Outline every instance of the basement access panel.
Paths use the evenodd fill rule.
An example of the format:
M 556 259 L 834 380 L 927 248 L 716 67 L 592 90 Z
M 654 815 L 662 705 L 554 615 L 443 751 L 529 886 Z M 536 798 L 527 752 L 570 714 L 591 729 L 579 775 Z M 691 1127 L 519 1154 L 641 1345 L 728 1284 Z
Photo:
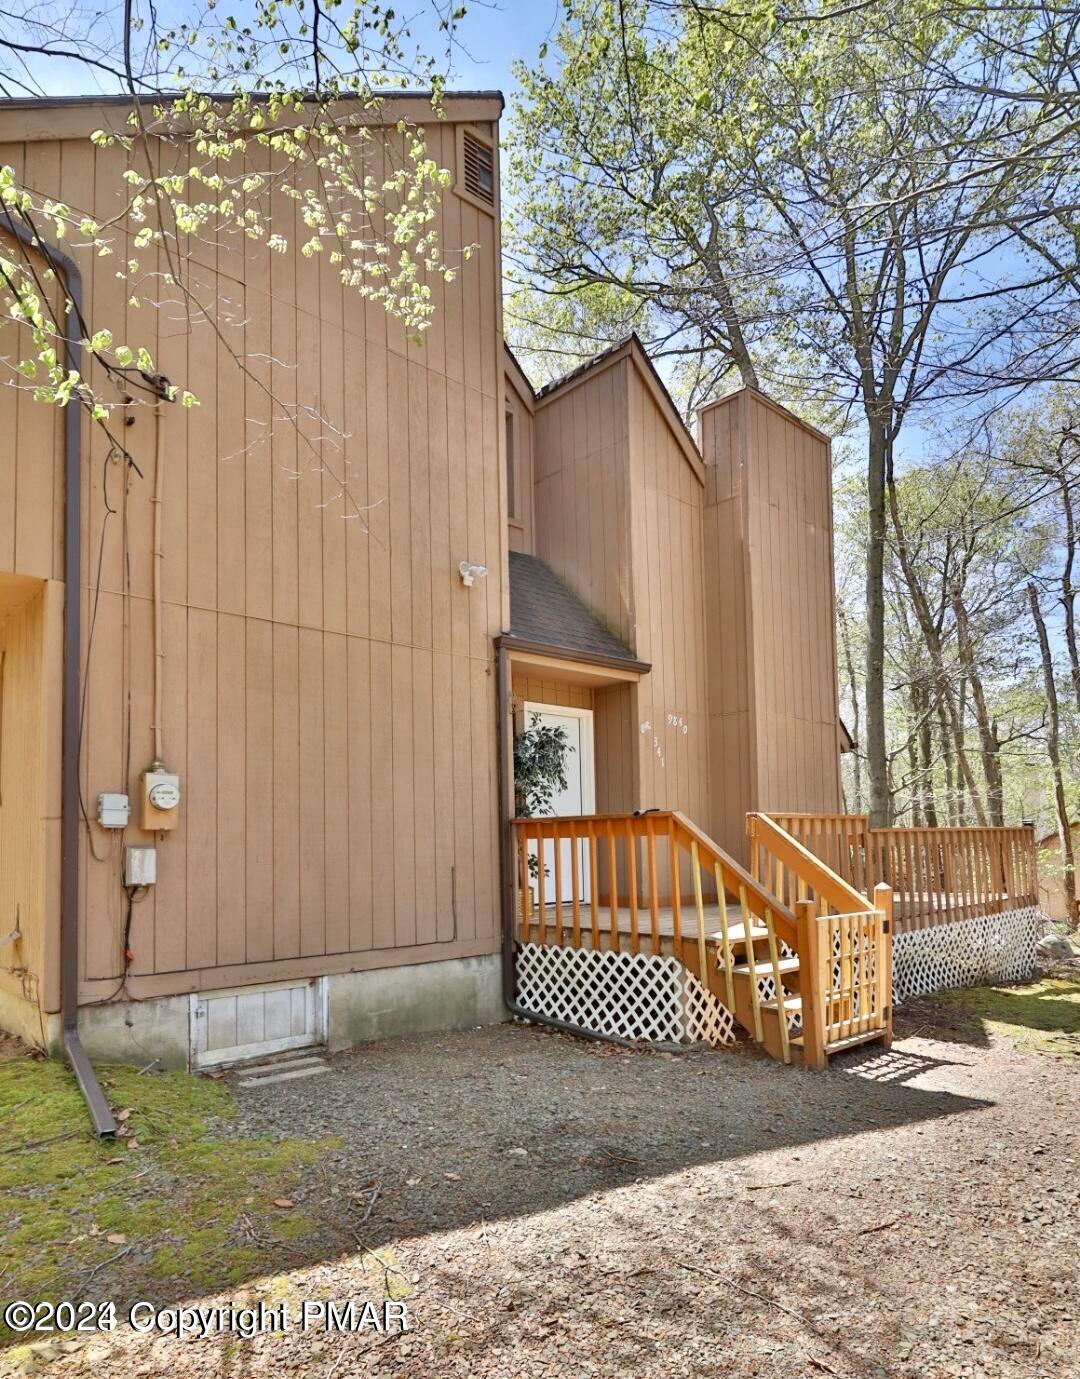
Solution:
M 197 993 L 190 997 L 191 1065 L 194 1070 L 207 1069 L 325 1043 L 327 1027 L 325 978 Z

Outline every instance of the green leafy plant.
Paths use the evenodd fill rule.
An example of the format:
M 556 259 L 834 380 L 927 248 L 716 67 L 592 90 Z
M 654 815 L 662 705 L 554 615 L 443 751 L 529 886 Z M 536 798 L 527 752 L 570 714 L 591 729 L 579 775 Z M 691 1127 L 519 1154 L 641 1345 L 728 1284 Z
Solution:
M 518 816 L 534 816 L 548 813 L 555 793 L 567 787 L 566 758 L 573 749 L 563 728 L 542 724 L 539 715 L 534 713 L 528 726 L 514 737 L 514 772 L 515 808 Z
M 569 743 L 565 729 L 543 724 L 538 714 L 534 713 L 528 726 L 514 737 L 514 772 L 515 810 L 519 817 L 550 814 L 552 800 L 556 792 L 567 787 L 566 766 L 567 755 L 575 749 Z M 539 857 L 532 853 L 528 858 L 529 874 L 535 879 L 539 874 Z
M 5 89 L 49 96 L 68 65 L 82 63 L 87 79 L 126 96 L 131 105 L 89 136 L 101 168 L 113 179 L 105 216 L 22 178 L 18 164 L 0 163 L 0 228 L 17 227 L 24 241 L 6 235 L 0 244 L 0 313 L 15 383 L 40 403 L 83 406 L 122 454 L 121 434 L 110 431 L 110 415 L 147 391 L 155 401 L 158 390 L 150 344 L 163 303 L 214 330 L 224 348 L 245 368 L 230 321 L 200 267 L 200 252 L 322 257 L 346 291 L 380 307 L 419 345 L 435 311 L 432 283 L 453 281 L 474 246 L 445 255 L 438 231 L 438 209 L 452 176 L 427 147 L 423 124 L 379 117 L 386 94 L 403 87 L 430 100 L 432 124 L 443 118 L 444 73 L 465 7 L 432 0 L 408 18 L 378 0 L 259 0 L 247 7 L 211 0 L 192 18 L 171 23 L 150 0 L 107 0 L 94 21 L 28 0 L 17 0 L 12 12 L 0 17 L 0 75 Z M 49 243 L 123 282 L 127 308 L 123 336 L 94 318 L 98 308 L 88 300 L 85 318 L 43 253 Z M 200 402 L 195 393 L 164 380 L 165 395 L 191 408 Z M 84 362 L 75 369 L 65 343 L 81 341 Z M 436 50 L 429 54 L 411 29 L 419 21 Z M 140 342 L 137 308 L 143 306 L 147 339 Z

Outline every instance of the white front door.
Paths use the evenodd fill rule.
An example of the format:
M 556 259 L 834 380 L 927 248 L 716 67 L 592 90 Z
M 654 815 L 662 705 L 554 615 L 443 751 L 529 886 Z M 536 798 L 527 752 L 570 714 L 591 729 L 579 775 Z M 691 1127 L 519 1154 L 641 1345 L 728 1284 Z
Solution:
M 525 703 L 524 710 L 526 727 L 537 720 L 545 726 L 563 728 L 570 746 L 565 765 L 567 786 L 553 798 L 549 814 L 558 817 L 587 815 L 595 812 L 595 791 L 593 745 L 593 710 L 558 707 L 536 703 Z M 573 873 L 571 849 L 576 845 L 564 839 L 560 844 L 560 876 L 563 901 L 573 901 Z M 544 902 L 553 903 L 555 898 L 554 840 L 544 840 Z M 578 875 L 579 879 L 579 900 L 588 901 L 590 892 L 586 843 L 579 841 Z

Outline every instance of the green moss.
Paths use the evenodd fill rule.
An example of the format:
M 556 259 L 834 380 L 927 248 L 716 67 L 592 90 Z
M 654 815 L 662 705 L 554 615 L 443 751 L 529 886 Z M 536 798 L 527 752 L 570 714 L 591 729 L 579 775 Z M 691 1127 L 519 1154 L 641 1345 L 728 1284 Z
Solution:
M 0 1275 L 8 1275 L 5 1290 L 11 1297 L 54 1300 L 76 1295 L 86 1271 L 123 1249 L 130 1249 L 133 1285 L 150 1276 L 208 1289 L 232 1286 L 274 1269 L 274 1241 L 285 1264 L 316 1225 L 300 1212 L 285 1214 L 273 1204 L 298 1186 L 304 1169 L 341 1140 L 243 1139 L 228 1134 L 236 1106 L 226 1085 L 174 1072 L 141 1075 L 134 1069 L 110 1067 L 101 1078 L 114 1109 L 123 1113 L 140 1148 L 129 1150 L 125 1139 L 98 1141 L 91 1132 L 82 1098 L 67 1067 L 57 1062 L 19 1058 L 0 1063 Z M 0 1344 L 13 1340 L 0 1327 Z
M 1020 1048 L 1068 1059 L 1080 1058 L 1080 978 L 1049 978 L 1039 982 L 1021 986 L 1006 986 L 968 989 L 942 993 L 933 998 L 949 1008 L 962 1029 L 980 1027 L 985 1034 L 1007 1039 Z

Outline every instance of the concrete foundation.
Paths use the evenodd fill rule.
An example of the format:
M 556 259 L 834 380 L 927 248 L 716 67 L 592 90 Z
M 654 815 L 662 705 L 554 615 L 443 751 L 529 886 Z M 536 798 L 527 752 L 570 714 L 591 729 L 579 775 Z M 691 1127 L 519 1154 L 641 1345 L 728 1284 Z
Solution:
M 143 1067 L 155 1061 L 160 1067 L 185 1069 L 189 1066 L 190 1048 L 190 1001 L 187 995 L 135 1001 L 121 1001 L 82 1008 L 79 1013 L 79 1029 L 82 1042 L 94 1062 L 121 1063 Z
M 12 992 L 0 989 L 0 1030 L 15 1035 L 25 1044 L 38 1048 L 51 1048 L 58 1043 L 60 1032 L 60 1020 L 58 1015 L 51 1015 L 41 1012 L 36 1002 L 27 999 Z
M 509 1017 L 502 999 L 500 957 L 495 955 L 329 976 L 328 1000 L 329 1046 L 333 1051 L 358 1043 L 408 1033 L 453 1029 L 498 1022 Z
M 500 957 L 494 955 L 326 976 L 326 1041 L 332 1050 L 401 1034 L 454 1029 L 499 1022 L 509 1017 L 502 1000 Z M 191 1000 L 188 994 L 82 1007 L 78 1023 L 83 1045 L 94 1062 L 130 1064 L 141 1067 L 152 1062 L 167 1068 L 189 1069 L 191 1058 Z M 0 991 L 0 1027 L 39 1047 L 44 1043 L 54 1055 L 62 1055 L 59 1015 L 40 1017 L 36 1005 Z

